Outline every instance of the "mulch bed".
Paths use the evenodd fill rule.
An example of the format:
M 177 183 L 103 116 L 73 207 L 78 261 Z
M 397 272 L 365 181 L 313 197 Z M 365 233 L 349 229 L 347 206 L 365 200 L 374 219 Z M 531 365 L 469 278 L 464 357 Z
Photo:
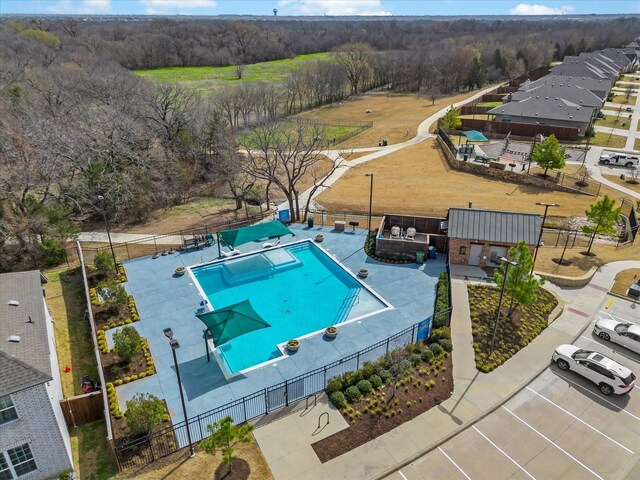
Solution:
M 499 289 L 483 286 L 468 286 L 469 299 L 476 365 L 479 371 L 487 373 L 501 365 L 529 343 L 547 327 L 549 315 L 558 304 L 556 297 L 547 290 L 540 288 L 537 293 L 537 300 L 530 305 L 518 306 L 512 314 L 511 319 L 507 317 L 508 310 L 511 300 L 509 295 L 505 293 L 502 304 L 500 319 L 498 323 L 494 351 L 491 353 L 491 343 L 500 293 Z
M 396 388 L 395 396 L 392 400 L 393 391 L 392 387 L 387 386 L 366 396 L 358 403 L 345 407 L 343 413 L 351 425 L 347 428 L 311 445 L 322 464 L 370 441 L 427 411 L 450 397 L 453 391 L 452 358 L 449 354 L 443 361 L 440 372 L 437 377 L 432 373 L 422 375 L 417 372 L 413 373 L 406 385 Z M 381 404 L 389 405 L 394 414 L 388 417 L 383 414 L 372 415 L 364 411 L 368 404 L 366 399 L 375 399 Z M 425 388 L 425 383 L 431 380 L 435 381 L 435 386 L 429 389 Z M 421 386 L 414 386 L 419 379 Z
M 229 467 L 223 463 L 220 464 L 216 470 L 214 476 L 214 480 L 244 480 L 248 479 L 251 472 L 248 462 L 240 458 L 233 459 L 231 465 L 232 469 L 229 473 Z
M 101 359 L 105 381 L 106 382 L 115 382 L 115 380 L 128 376 L 137 375 L 148 370 L 147 363 L 143 353 L 140 353 L 134 356 L 128 365 L 121 364 L 120 359 L 117 353 L 111 350 L 109 353 L 101 353 Z M 120 372 L 116 370 L 120 368 Z M 116 369 L 114 374 L 114 368 Z

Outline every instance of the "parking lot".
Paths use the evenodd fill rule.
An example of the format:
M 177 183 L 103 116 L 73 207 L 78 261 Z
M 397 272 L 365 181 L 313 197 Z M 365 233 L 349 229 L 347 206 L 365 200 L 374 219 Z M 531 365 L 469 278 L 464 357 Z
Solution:
M 550 364 L 548 368 L 514 397 L 489 415 L 439 447 L 388 477 L 395 480 L 448 479 L 610 479 L 640 479 L 640 387 L 636 386 L 629 395 L 608 397 L 601 394 L 597 386 L 572 372 L 563 372 L 552 363 L 549 351 Z M 599 351 L 628 367 L 640 378 L 640 355 L 617 345 L 606 342 L 592 335 L 593 322 L 599 317 L 596 313 L 590 325 L 574 343 L 581 348 Z M 616 300 L 606 312 L 621 320 L 633 321 L 637 314 L 633 304 Z

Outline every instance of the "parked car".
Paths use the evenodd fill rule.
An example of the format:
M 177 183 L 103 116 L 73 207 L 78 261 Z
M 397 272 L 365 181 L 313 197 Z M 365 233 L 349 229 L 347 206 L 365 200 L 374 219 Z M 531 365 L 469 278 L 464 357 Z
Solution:
M 610 341 L 618 344 L 640 354 L 640 325 L 619 321 L 612 318 L 601 318 L 594 325 L 593 333 L 605 341 Z
M 636 377 L 629 369 L 600 353 L 582 349 L 573 345 L 567 344 L 557 346 L 552 357 L 558 368 L 564 371 L 573 371 L 598 385 L 600 392 L 605 395 L 629 393 L 633 388 Z
M 599 163 L 606 165 L 612 164 L 615 165 L 623 165 L 629 168 L 636 166 L 640 163 L 639 157 L 620 153 L 613 153 L 611 154 L 607 154 L 601 155 L 599 159 Z

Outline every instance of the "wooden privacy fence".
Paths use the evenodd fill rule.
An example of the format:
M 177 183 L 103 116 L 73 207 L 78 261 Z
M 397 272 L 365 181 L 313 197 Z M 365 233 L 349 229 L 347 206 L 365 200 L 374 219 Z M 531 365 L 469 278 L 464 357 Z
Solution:
M 572 141 L 577 139 L 578 135 L 578 129 L 574 127 L 570 127 L 551 125 L 542 125 L 513 122 L 501 122 L 478 119 L 460 118 L 462 124 L 460 128 L 463 130 L 476 130 L 502 134 L 506 134 L 510 132 L 514 135 L 533 137 L 537 134 L 541 134 L 547 136 L 554 134 L 559 140 Z
M 68 427 L 71 428 L 89 423 L 104 418 L 104 409 L 103 396 L 101 391 L 94 392 L 67 398 L 59 402 Z

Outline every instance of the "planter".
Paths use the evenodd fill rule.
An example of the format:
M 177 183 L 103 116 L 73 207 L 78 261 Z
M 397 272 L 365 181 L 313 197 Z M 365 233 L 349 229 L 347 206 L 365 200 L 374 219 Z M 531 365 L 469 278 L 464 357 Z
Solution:
M 287 350 L 291 352 L 295 352 L 298 351 L 300 345 L 298 340 L 296 339 L 291 339 L 293 340 L 289 340 L 286 346 Z
M 319 243 L 321 243 L 324 239 L 324 238 L 323 234 L 317 234 L 315 237 L 315 241 Z
M 358 272 L 358 276 L 362 278 L 366 278 L 368 275 L 368 269 L 364 268 L 361 268 Z
M 334 338 L 336 337 L 338 333 L 338 329 L 336 327 L 330 326 L 325 329 L 325 336 L 328 338 Z
M 185 267 L 177 267 L 175 270 L 175 275 L 178 276 L 182 276 L 184 275 L 186 271 Z

